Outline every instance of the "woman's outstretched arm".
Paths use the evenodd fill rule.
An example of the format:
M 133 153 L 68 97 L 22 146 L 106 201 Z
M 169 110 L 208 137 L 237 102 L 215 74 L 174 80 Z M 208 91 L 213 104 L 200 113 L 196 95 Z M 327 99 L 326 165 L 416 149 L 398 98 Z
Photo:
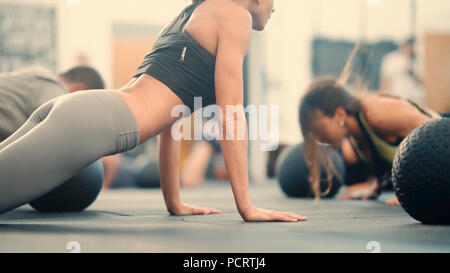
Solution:
M 245 11 L 240 11 L 219 21 L 218 50 L 217 48 L 215 79 L 217 106 L 223 111 L 219 117 L 223 130 L 221 135 L 223 140 L 219 141 L 226 164 L 237 208 L 242 218 L 246 221 L 283 221 L 294 222 L 300 220 L 305 220 L 305 218 L 295 214 L 291 213 L 271 211 L 255 208 L 251 203 L 249 195 L 249 191 L 248 160 L 247 156 L 248 150 L 248 131 L 243 107 L 243 73 L 242 68 L 244 59 L 250 39 L 252 27 L 252 19 L 249 13 Z M 238 111 L 231 115 L 226 112 L 227 106 L 237 106 Z M 239 130 L 243 129 L 244 139 L 237 139 Z M 227 135 L 233 136 L 233 140 L 227 140 Z M 240 123 L 245 128 L 237 128 Z
M 173 139 L 171 135 L 171 131 L 166 129 L 159 136 L 159 165 L 161 182 L 161 186 L 166 206 L 169 212 L 172 213 L 175 211 L 177 205 L 181 203 L 179 189 L 179 163 L 181 146 L 181 142 Z
M 181 141 L 174 140 L 171 134 L 171 127 L 168 128 L 159 135 L 159 166 L 161 187 L 168 212 L 173 215 L 184 215 L 207 214 L 213 214 L 222 213 L 219 211 L 214 209 L 196 206 L 182 203 L 180 196 L 180 167 L 179 167 L 181 147 Z

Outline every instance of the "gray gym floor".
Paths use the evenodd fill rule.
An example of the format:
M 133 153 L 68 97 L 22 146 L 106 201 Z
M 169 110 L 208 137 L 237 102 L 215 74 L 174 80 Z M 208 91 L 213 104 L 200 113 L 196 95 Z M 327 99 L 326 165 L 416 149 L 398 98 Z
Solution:
M 323 200 L 315 205 L 311 200 L 289 199 L 282 194 L 275 182 L 271 181 L 263 185 L 251 186 L 251 197 L 254 204 L 259 207 L 295 212 L 309 217 L 308 221 L 295 223 L 246 223 L 242 221 L 235 209 L 230 186 L 224 182 L 210 182 L 200 188 L 182 190 L 182 198 L 184 202 L 216 208 L 224 212 L 220 215 L 177 217 L 169 216 L 166 212 L 160 190 L 111 190 L 102 192 L 96 202 L 86 212 L 71 214 L 40 214 L 25 206 L 0 216 L 0 252 L 69 252 L 66 248 L 68 242 L 75 241 L 80 242 L 81 252 L 161 252 L 165 253 L 180 252 L 206 253 L 211 252 L 251 253 L 292 252 L 369 252 L 368 243 L 375 241 L 381 252 L 450 252 L 450 226 L 429 226 L 420 224 L 408 216 L 401 208 L 385 205 L 382 201 L 388 199 L 393 194 L 384 194 L 379 201 L 351 201 Z

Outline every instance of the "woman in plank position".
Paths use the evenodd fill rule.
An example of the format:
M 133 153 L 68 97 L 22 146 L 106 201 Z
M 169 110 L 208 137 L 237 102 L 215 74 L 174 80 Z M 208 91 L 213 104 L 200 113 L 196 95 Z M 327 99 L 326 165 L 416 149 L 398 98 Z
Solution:
M 0 144 L 0 213 L 6 212 L 34 200 L 55 188 L 83 168 L 102 157 L 126 151 L 160 133 L 160 149 L 159 153 L 161 186 L 168 211 L 173 215 L 185 215 L 221 213 L 218 210 L 186 204 L 181 201 L 179 191 L 179 174 L 180 142 L 174 140 L 171 134 L 171 125 L 182 117 L 172 117 L 171 113 L 175 106 L 183 104 L 194 112 L 194 97 L 202 97 L 204 107 L 217 103 L 223 114 L 218 117 L 223 126 L 224 135 L 229 133 L 228 124 L 238 124 L 243 118 L 246 125 L 244 114 L 233 114 L 232 118 L 227 118 L 226 105 L 243 105 L 243 62 L 250 39 L 251 30 L 263 30 L 274 10 L 273 0 L 206 0 L 192 2 L 168 25 L 162 30 L 153 48 L 128 84 L 119 90 L 100 91 L 94 90 L 61 96 L 45 103 L 12 135 Z M 238 212 L 245 221 L 281 221 L 294 222 L 306 219 L 296 214 L 255 208 L 250 201 L 247 160 L 248 136 L 244 140 L 225 140 L 220 142 L 229 175 Z
M 409 100 L 387 95 L 368 95 L 360 98 L 350 93 L 349 89 L 338 80 L 330 78 L 324 78 L 315 80 L 301 100 L 299 111 L 300 124 L 305 141 L 305 155 L 310 168 L 310 182 L 316 197 L 321 196 L 319 184 L 320 174 L 324 169 L 329 175 L 336 171 L 331 160 L 325 156 L 319 154 L 318 142 L 329 144 L 334 148 L 340 149 L 347 168 L 347 176 L 351 176 L 352 183 L 363 182 L 350 187 L 340 199 L 372 199 L 378 197 L 382 188 L 390 182 L 392 165 L 398 147 L 402 140 L 413 130 L 423 124 L 433 119 L 439 119 L 443 117 L 434 111 L 421 106 Z M 398 204 L 397 200 L 389 200 L 387 204 Z

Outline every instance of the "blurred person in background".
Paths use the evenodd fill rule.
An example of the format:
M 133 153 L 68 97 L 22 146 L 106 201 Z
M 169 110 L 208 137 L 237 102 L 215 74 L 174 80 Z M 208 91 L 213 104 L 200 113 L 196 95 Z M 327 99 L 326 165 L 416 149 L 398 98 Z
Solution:
M 22 69 L 22 70 L 5 73 L 0 73 L 0 143 L 11 135 L 25 123 L 26 121 L 39 106 L 52 99 L 65 94 L 86 90 L 101 89 L 105 88 L 104 82 L 100 74 L 94 69 L 88 66 L 77 66 L 57 75 L 46 69 L 41 67 L 36 66 Z M 119 161 L 122 155 L 113 155 L 115 156 L 101 158 L 104 166 L 104 170 L 105 182 L 115 178 L 120 166 Z
M 416 61 L 415 42 L 415 38 L 408 38 L 399 48 L 399 49 L 386 55 L 382 61 L 381 70 L 381 78 L 380 89 L 382 93 L 401 97 L 407 99 L 409 99 L 421 105 L 425 105 L 425 90 L 423 86 L 423 81 L 419 72 L 420 70 Z
M 44 103 L 56 97 L 66 94 L 84 90 L 95 89 L 104 89 L 105 87 L 103 80 L 99 73 L 93 68 L 86 66 L 80 66 L 74 67 L 63 73 L 56 75 L 50 71 L 38 66 L 26 68 L 18 71 L 4 73 L 0 73 L 0 142 L 7 138 L 23 125 L 35 110 Z
M 205 179 L 220 180 L 228 180 L 228 175 L 221 151 L 220 145 L 217 139 L 217 132 L 212 132 L 202 131 L 202 140 L 195 140 L 193 145 L 182 167 L 180 178 L 182 187 L 193 187 L 201 185 Z
M 309 165 L 311 186 L 316 197 L 320 197 L 320 190 L 319 186 L 321 169 L 330 174 L 335 171 L 331 160 L 320 160 L 317 142 L 328 144 L 341 152 L 347 168 L 347 177 L 353 177 L 345 184 L 352 184 L 339 199 L 376 199 L 380 194 L 382 189 L 391 183 L 391 173 L 392 165 L 398 147 L 402 141 L 412 130 L 433 119 L 439 119 L 446 116 L 421 106 L 410 100 L 389 95 L 377 94 L 354 95 L 347 86 L 332 78 L 319 78 L 313 83 L 302 98 L 299 109 L 299 116 L 300 124 L 305 141 L 305 156 Z M 398 205 L 398 199 L 388 200 L 388 204 Z
M 131 150 L 123 153 L 110 156 L 103 157 L 102 161 L 105 167 L 105 174 L 103 182 L 103 188 L 106 189 L 131 188 L 160 188 L 159 170 L 157 144 L 157 138 L 152 138 Z

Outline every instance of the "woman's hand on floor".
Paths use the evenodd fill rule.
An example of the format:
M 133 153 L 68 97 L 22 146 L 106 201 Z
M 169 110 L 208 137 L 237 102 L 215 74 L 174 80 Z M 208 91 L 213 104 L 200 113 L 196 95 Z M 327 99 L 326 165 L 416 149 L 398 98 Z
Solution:
M 259 208 L 252 207 L 240 215 L 245 221 L 250 222 L 270 222 L 274 221 L 285 222 L 291 222 L 304 221 L 308 218 L 293 213 L 285 212 L 280 212 L 272 210 L 261 209 Z
M 378 183 L 374 182 L 363 182 L 346 187 L 343 192 L 338 198 L 340 200 L 357 200 L 355 199 L 364 200 L 377 199 L 379 195 L 380 191 Z
M 183 203 L 181 204 L 180 204 L 174 208 L 170 209 L 169 212 L 172 215 L 180 216 L 187 215 L 200 215 L 215 214 L 219 214 L 222 212 L 220 211 L 215 209 L 204 207 L 197 206 Z

